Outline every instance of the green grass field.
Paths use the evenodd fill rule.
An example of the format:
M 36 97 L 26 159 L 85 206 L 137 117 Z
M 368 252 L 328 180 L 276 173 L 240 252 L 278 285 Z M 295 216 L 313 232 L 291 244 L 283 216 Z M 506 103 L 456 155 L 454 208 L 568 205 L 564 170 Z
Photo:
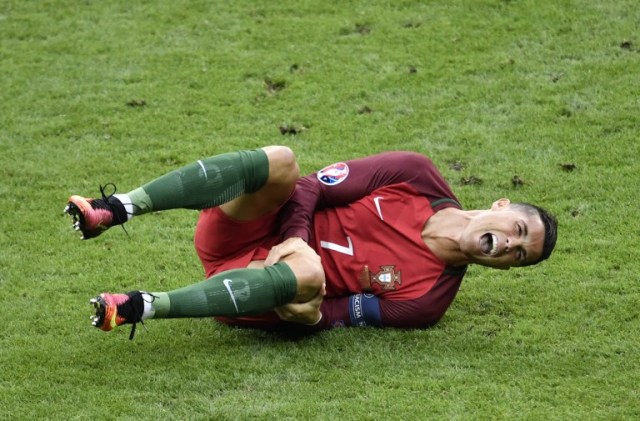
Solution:
M 640 272 L 638 191 L 639 175 L 640 10 L 636 1 L 567 0 L 299 1 L 0 1 L 0 419 L 423 419 L 630 420 L 640 418 Z M 213 154 L 271 144 L 287 144 L 297 153 L 303 173 L 327 164 L 385 150 L 415 150 L 433 158 L 467 209 L 484 208 L 500 196 L 539 204 L 555 212 L 560 222 L 558 246 L 552 259 L 537 267 L 506 271 L 472 267 L 452 308 L 435 328 L 419 331 L 341 329 L 295 340 L 256 331 L 230 329 L 207 319 L 149 321 L 132 342 L 126 328 L 107 334 L 90 327 L 88 299 L 100 291 L 167 290 L 203 279 L 192 241 L 196 212 L 175 211 L 138 218 L 128 226 L 129 238 L 120 228 L 82 243 L 61 213 L 69 194 L 97 195 L 98 185 L 113 182 L 123 192 L 173 168 Z

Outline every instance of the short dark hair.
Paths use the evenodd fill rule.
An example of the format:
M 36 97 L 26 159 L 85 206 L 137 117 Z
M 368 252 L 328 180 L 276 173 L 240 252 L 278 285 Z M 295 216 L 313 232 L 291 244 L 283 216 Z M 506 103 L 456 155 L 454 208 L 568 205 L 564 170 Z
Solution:
M 545 234 L 542 253 L 540 257 L 536 260 L 528 263 L 522 266 L 527 266 L 534 265 L 544 260 L 548 259 L 556 245 L 557 237 L 557 220 L 550 212 L 543 208 L 529 203 L 513 203 L 512 206 L 523 208 L 529 213 L 538 215 L 543 223 Z

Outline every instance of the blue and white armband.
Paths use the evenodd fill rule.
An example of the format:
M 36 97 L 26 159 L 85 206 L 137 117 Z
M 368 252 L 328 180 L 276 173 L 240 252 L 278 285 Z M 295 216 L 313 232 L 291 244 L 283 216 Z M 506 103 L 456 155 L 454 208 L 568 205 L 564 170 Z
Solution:
M 361 294 L 363 293 L 349 296 L 349 313 L 351 322 L 351 326 L 363 327 L 366 326 L 374 326 L 378 327 L 382 326 L 379 298 L 372 294 Z

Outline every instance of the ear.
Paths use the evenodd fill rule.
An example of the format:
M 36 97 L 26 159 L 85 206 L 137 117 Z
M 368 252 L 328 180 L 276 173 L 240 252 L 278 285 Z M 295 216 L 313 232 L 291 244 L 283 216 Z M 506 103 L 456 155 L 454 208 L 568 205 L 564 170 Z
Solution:
M 506 208 L 511 203 L 509 199 L 505 198 L 501 198 L 494 202 L 491 207 L 491 210 L 498 210 Z

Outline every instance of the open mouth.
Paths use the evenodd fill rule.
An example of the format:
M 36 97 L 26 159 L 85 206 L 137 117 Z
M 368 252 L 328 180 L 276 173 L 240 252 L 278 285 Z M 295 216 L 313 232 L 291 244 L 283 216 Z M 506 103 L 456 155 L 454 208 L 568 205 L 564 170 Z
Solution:
M 482 253 L 486 255 L 493 256 L 497 255 L 498 244 L 498 240 L 496 234 L 487 233 L 482 235 L 480 241 L 480 245 Z

